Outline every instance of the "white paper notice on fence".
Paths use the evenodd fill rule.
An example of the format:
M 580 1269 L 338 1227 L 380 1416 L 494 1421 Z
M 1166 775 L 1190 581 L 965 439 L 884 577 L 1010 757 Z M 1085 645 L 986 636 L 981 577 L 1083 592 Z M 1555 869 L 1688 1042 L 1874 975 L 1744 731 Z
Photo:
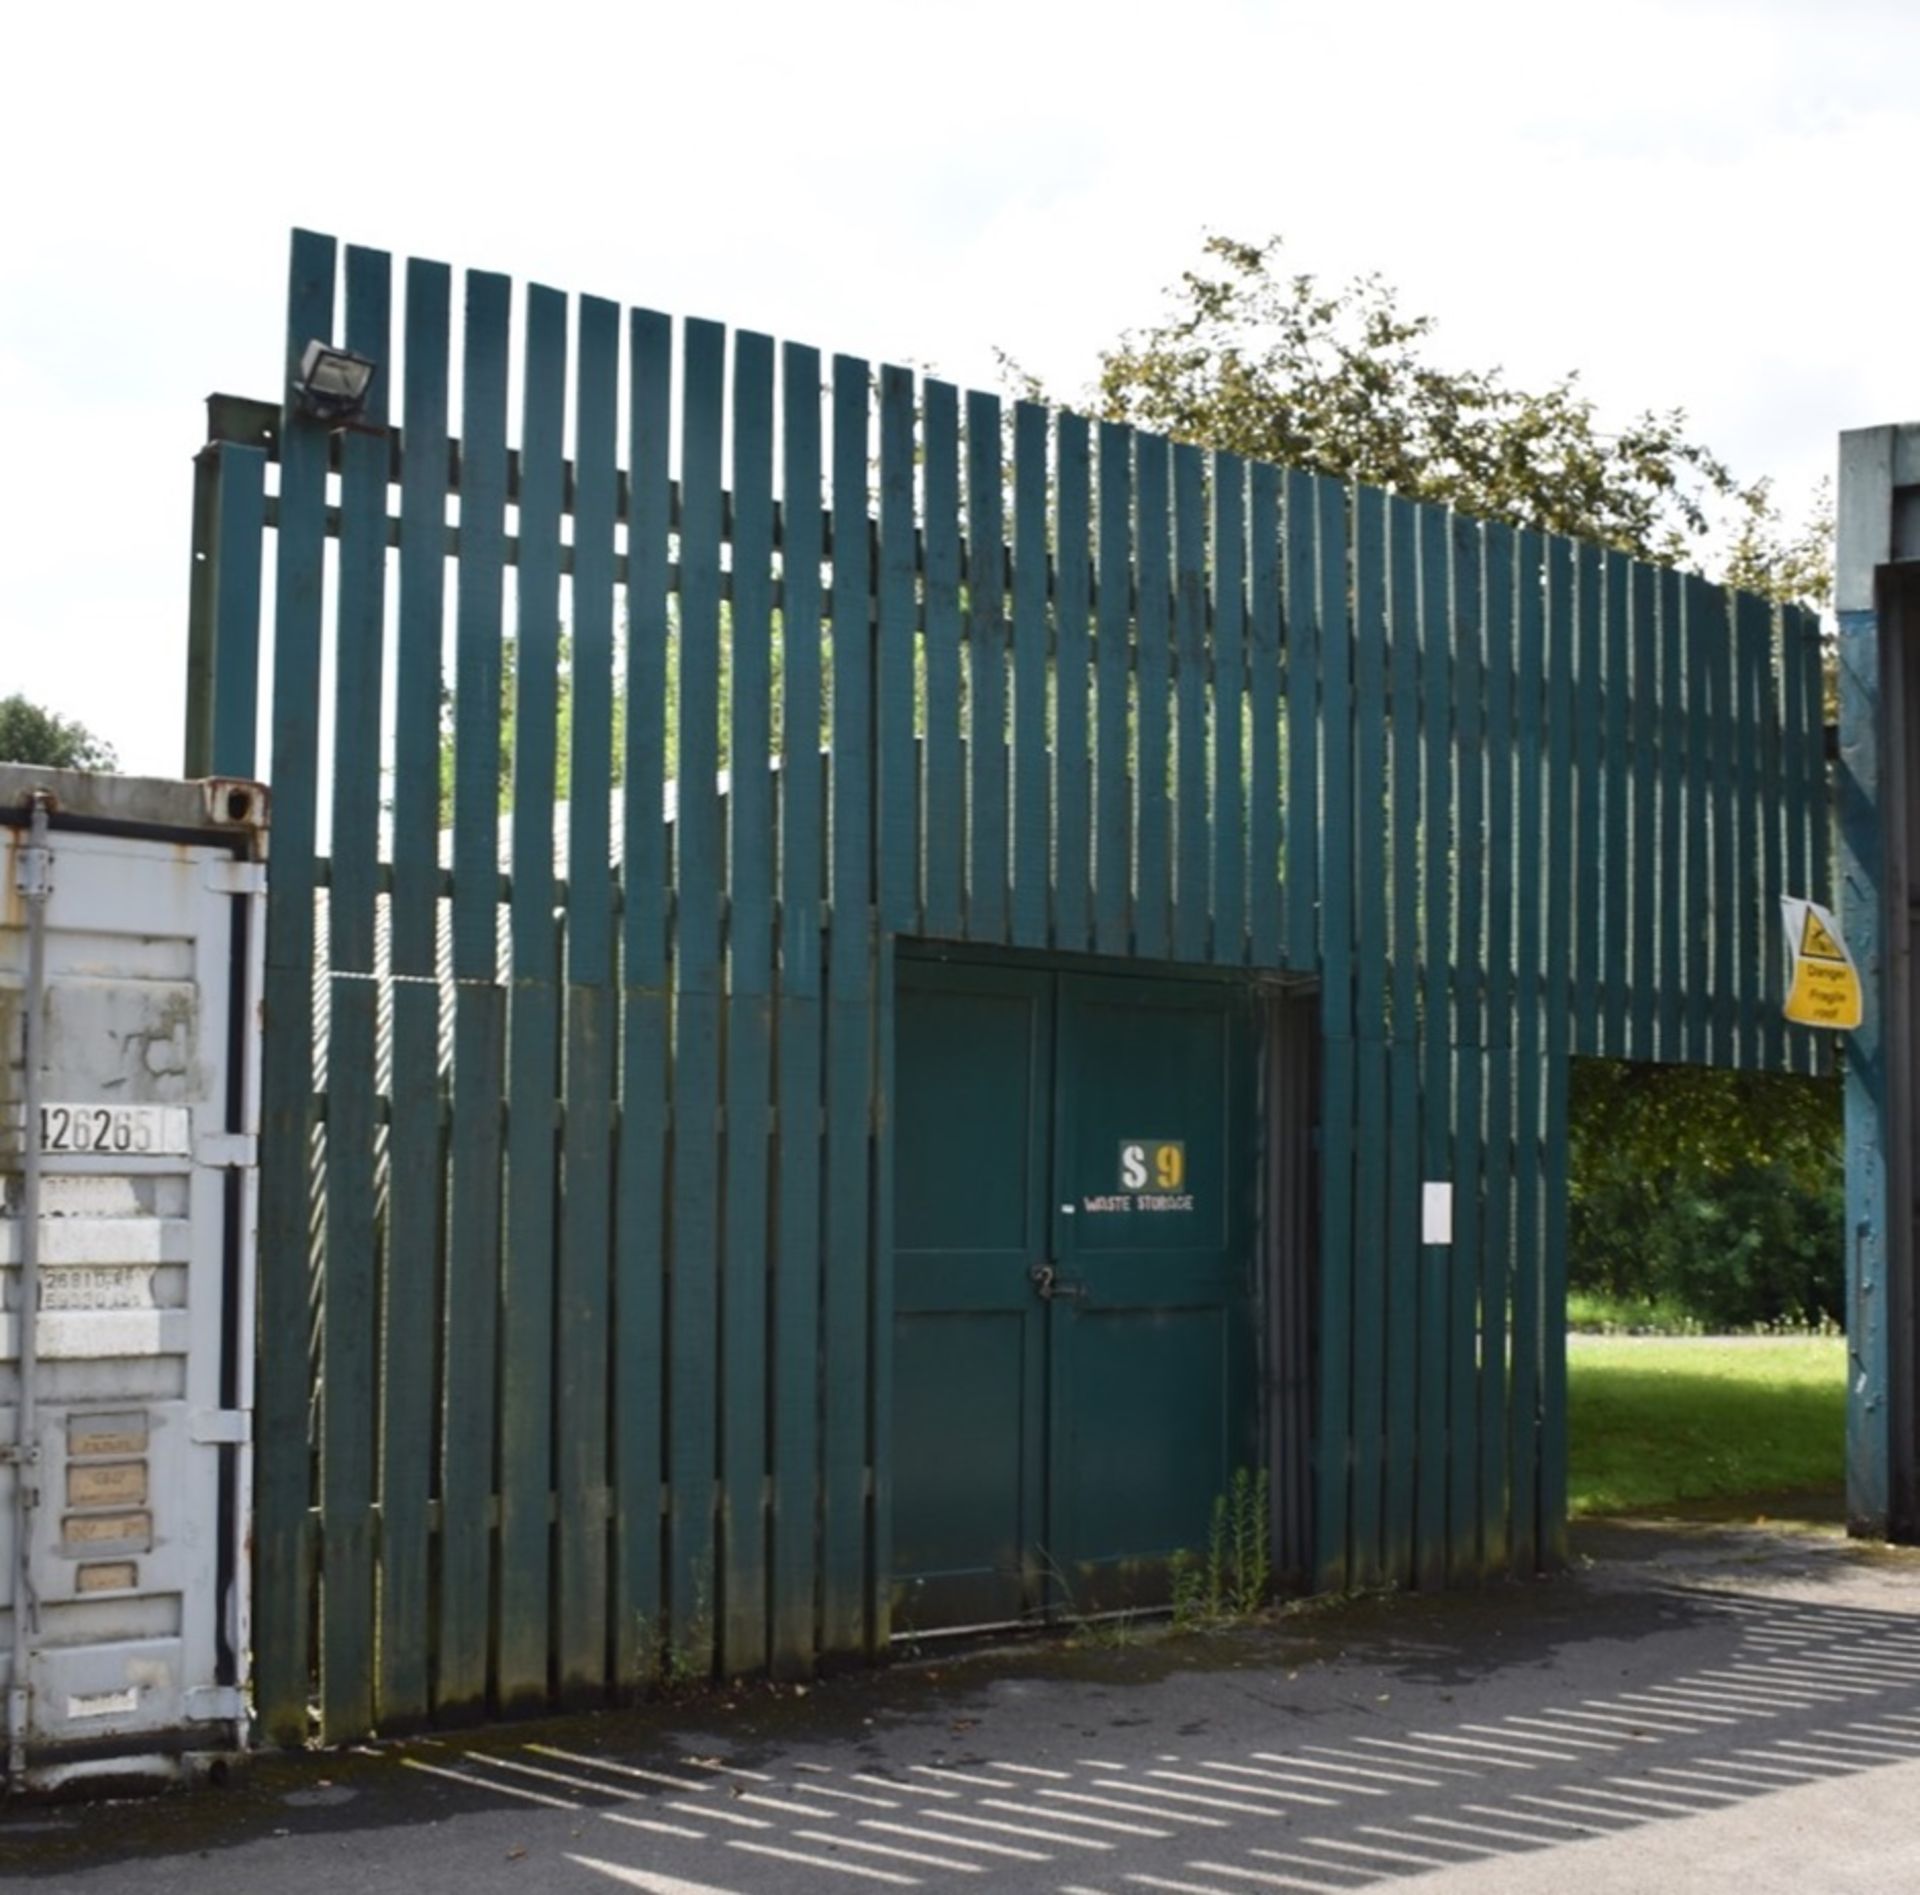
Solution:
M 1427 1245 L 1451 1245 L 1453 1230 L 1453 1187 L 1450 1182 L 1424 1181 L 1422 1188 L 1422 1242 Z

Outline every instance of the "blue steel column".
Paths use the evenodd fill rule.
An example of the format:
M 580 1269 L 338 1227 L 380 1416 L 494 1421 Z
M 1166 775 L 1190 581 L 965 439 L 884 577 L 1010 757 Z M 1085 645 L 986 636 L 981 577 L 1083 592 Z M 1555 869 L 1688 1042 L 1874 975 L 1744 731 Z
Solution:
M 1884 1537 L 1888 1528 L 1890 1493 L 1887 1156 L 1889 1145 L 1887 1069 L 1882 1031 L 1886 1011 L 1880 733 L 1881 729 L 1878 574 L 1891 555 L 1893 428 L 1875 428 L 1842 435 L 1836 561 L 1836 601 L 1839 625 L 1839 763 L 1835 778 L 1838 917 L 1863 979 L 1863 1021 L 1845 1047 L 1846 1261 L 1848 1380 L 1846 1467 L 1848 1530 L 1857 1535 Z

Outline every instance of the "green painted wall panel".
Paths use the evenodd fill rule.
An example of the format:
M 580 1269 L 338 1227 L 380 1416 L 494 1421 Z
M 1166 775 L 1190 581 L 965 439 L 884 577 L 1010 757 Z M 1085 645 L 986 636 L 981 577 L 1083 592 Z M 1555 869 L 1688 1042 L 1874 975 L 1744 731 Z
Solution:
M 695 322 L 677 339 L 666 317 L 536 288 L 517 339 L 508 282 L 413 265 L 396 352 L 379 253 L 349 254 L 346 334 L 393 363 L 403 436 L 335 440 L 292 416 L 271 455 L 229 444 L 210 460 L 221 583 L 205 727 L 229 760 L 264 723 L 276 812 L 268 952 L 257 1674 L 263 1727 L 297 1741 L 316 1698 L 327 1737 L 634 1692 L 665 1665 L 805 1676 L 825 1653 L 871 1654 L 904 1625 L 893 1548 L 919 1530 L 895 1483 L 894 1155 L 896 952 L 918 940 L 1076 951 L 1228 980 L 1315 982 L 1321 1027 L 1310 1449 L 1318 1583 L 1440 1583 L 1565 1557 L 1566 1078 L 1574 1049 L 1766 1067 L 1821 1057 L 1778 1023 L 1778 893 L 1821 891 L 1827 876 L 1817 626 L 1615 555 L 1018 404 L 845 358 Z M 336 246 L 303 234 L 293 250 L 288 350 L 334 330 Z M 1451 1243 L 1423 1241 L 1427 1186 L 1453 1186 Z M 275 533 L 272 648 L 250 605 Z M 398 536 L 390 716 L 386 560 Z M 320 660 L 333 573 L 333 659 Z

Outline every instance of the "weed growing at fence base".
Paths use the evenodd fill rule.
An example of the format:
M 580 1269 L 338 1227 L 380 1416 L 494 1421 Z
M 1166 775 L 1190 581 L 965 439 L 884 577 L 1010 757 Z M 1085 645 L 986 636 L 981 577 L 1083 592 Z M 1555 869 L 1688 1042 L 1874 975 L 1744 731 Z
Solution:
M 1839 1487 L 1844 1477 L 1845 1343 L 1837 1336 L 1745 1337 L 1574 1336 L 1569 1340 L 1570 1504 L 1574 1514 L 1626 1511 L 1670 1501 Z

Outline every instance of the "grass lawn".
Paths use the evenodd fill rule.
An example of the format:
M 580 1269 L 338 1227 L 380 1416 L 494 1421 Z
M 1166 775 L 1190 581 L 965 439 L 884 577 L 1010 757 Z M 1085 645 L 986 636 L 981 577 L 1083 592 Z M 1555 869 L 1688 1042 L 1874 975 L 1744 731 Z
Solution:
M 1845 1344 L 1843 1337 L 1659 1337 L 1575 1335 L 1569 1338 L 1570 1502 L 1574 1514 L 1625 1511 L 1669 1501 L 1838 1487 L 1844 1480 Z

